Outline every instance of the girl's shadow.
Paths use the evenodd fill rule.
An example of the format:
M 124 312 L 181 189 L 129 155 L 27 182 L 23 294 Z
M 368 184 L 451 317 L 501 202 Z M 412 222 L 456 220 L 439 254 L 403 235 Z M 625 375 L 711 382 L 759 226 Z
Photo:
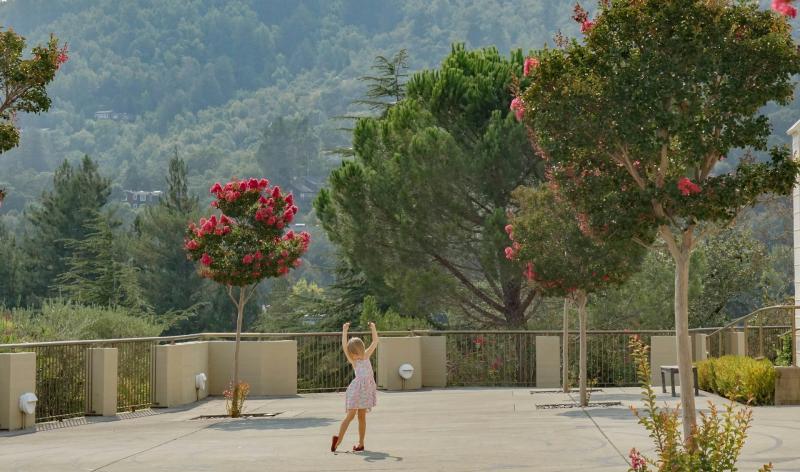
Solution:
M 352 454 L 358 456 L 363 457 L 366 462 L 374 462 L 387 460 L 391 460 L 395 462 L 399 462 L 403 460 L 403 458 L 398 456 L 393 456 L 387 453 L 383 452 L 373 451 L 369 451 L 368 450 L 355 452 L 353 451 L 348 451 L 348 454 Z

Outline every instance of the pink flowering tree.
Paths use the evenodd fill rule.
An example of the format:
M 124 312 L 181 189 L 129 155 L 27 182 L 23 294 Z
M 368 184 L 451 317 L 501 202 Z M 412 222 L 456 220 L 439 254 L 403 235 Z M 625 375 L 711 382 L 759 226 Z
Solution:
M 239 379 L 239 348 L 244 307 L 254 293 L 258 284 L 266 278 L 283 276 L 301 263 L 300 257 L 307 251 L 310 240 L 309 234 L 305 232 L 297 234 L 288 229 L 298 210 L 294 203 L 292 193 L 284 194 L 278 186 L 271 187 L 266 179 L 251 179 L 245 180 L 234 179 L 225 184 L 215 183 L 209 191 L 216 197 L 211 206 L 218 209 L 219 213 L 189 225 L 186 235 L 185 248 L 190 259 L 199 262 L 199 274 L 223 285 L 237 310 L 233 381 L 234 390 L 233 397 L 238 399 Z
M 618 240 L 596 237 L 577 217 L 569 203 L 561 198 L 550 188 L 542 186 L 537 188 L 521 187 L 514 194 L 517 209 L 506 229 L 513 244 L 505 250 L 509 259 L 522 261 L 526 265 L 525 272 L 526 278 L 546 296 L 567 298 L 577 308 L 579 316 L 579 379 L 580 401 L 582 406 L 588 406 L 587 383 L 587 317 L 586 308 L 589 294 L 607 287 L 620 284 L 639 268 L 645 249 L 628 240 Z M 563 380 L 567 380 L 567 358 L 565 354 Z M 565 317 L 564 349 L 567 343 L 567 321 Z
M 47 44 L 34 47 L 30 58 L 23 58 L 26 47 L 26 40 L 10 28 L 4 30 L 0 29 L 0 91 L 0 154 L 19 145 L 20 131 L 17 122 L 17 113 L 39 113 L 49 110 L 51 102 L 46 89 L 47 85 L 54 80 L 56 73 L 68 59 L 67 44 L 60 44 L 56 36 L 51 36 Z M 6 191 L 0 187 L 0 207 L 6 195 Z
M 601 0 L 597 15 L 592 19 L 579 7 L 575 19 L 583 24 L 584 40 L 559 41 L 558 49 L 545 49 L 534 54 L 539 64 L 531 73 L 530 84 L 519 97 L 535 148 L 547 161 L 551 183 L 577 210 L 583 226 L 599 237 L 610 240 L 634 240 L 645 246 L 661 238 L 675 261 L 675 315 L 684 438 L 691 445 L 696 419 L 688 328 L 689 257 L 710 224 L 726 224 L 765 193 L 789 194 L 799 170 L 786 148 L 766 149 L 771 124 L 759 111 L 768 103 L 786 104 L 792 99 L 794 88 L 792 76 L 800 72 L 800 58 L 786 15 L 795 15 L 791 2 L 774 2 L 777 11 L 760 10 L 757 2 L 686 0 Z M 737 151 L 744 156 L 733 171 L 725 172 L 717 164 Z

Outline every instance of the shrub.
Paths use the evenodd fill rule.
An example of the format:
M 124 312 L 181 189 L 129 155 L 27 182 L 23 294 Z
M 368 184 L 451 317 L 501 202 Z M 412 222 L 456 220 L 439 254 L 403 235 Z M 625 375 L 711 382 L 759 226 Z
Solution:
M 725 356 L 718 358 L 709 359 L 697 363 L 699 386 L 703 390 L 715 393 L 734 401 L 756 405 L 770 405 L 774 403 L 774 389 L 776 373 L 773 364 L 767 359 L 758 360 L 743 356 Z
M 693 431 L 693 437 L 684 442 L 679 431 L 680 427 L 680 408 L 659 408 L 656 404 L 656 396 L 650 383 L 649 349 L 639 338 L 634 336 L 629 343 L 637 368 L 637 374 L 642 387 L 642 394 L 647 414 L 643 414 L 632 408 L 641 425 L 647 429 L 654 442 L 658 457 L 655 459 L 642 455 L 635 447 L 629 451 L 629 472 L 670 471 L 712 472 L 737 470 L 736 465 L 752 421 L 752 411 L 748 408 L 735 409 L 733 401 L 727 405 L 722 413 L 713 403 L 709 401 L 709 414 L 701 413 L 701 421 Z M 768 472 L 772 470 L 772 463 L 759 467 L 758 472 Z

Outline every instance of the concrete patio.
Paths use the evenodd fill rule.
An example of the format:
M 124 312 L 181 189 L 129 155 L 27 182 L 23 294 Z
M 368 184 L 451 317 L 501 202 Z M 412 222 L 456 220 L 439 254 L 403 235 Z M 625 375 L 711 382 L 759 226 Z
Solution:
M 344 394 L 307 394 L 284 398 L 259 398 L 248 401 L 247 412 L 255 413 L 282 412 L 275 418 L 233 420 L 229 419 L 191 420 L 200 415 L 224 413 L 224 403 L 215 397 L 187 407 L 139 412 L 118 420 L 74 420 L 70 426 L 40 425 L 37 434 L 0 435 L 0 471 L 148 471 L 347 471 L 351 470 L 464 471 L 510 470 L 561 471 L 627 471 L 626 454 L 631 447 L 650 450 L 650 440 L 627 408 L 640 402 L 638 388 L 606 388 L 592 396 L 592 401 L 622 401 L 622 406 L 605 408 L 537 409 L 537 404 L 570 402 L 570 395 L 531 392 L 531 388 L 446 389 L 411 392 L 379 392 L 378 406 L 368 417 L 367 452 L 330 454 L 329 441 L 343 415 Z M 762 463 L 772 460 L 776 471 L 800 471 L 800 407 L 755 408 L 754 423 L 739 466 L 741 471 L 753 471 Z M 347 451 L 357 439 L 357 425 L 353 423 L 341 451 Z M 710 399 L 722 405 L 725 400 L 702 392 L 697 404 L 705 406 Z M 668 394 L 658 398 L 674 403 Z

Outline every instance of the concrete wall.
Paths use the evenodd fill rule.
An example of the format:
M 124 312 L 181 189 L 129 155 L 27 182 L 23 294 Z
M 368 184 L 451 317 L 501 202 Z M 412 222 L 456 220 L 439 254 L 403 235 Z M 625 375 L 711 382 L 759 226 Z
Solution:
M 421 337 L 381 337 L 378 347 L 378 362 L 377 383 L 379 387 L 388 390 L 413 390 L 421 388 L 422 384 L 423 371 L 421 341 Z M 414 367 L 415 371 L 411 379 L 404 381 L 398 374 L 399 367 L 405 363 L 409 363 Z
M 114 416 L 117 414 L 118 362 L 118 350 L 115 348 L 90 348 L 89 352 L 91 360 L 91 410 L 93 414 L 103 416 Z
M 36 354 L 31 352 L 23 353 L 0 353 L 0 430 L 17 430 L 27 428 L 32 428 L 35 424 L 35 414 L 25 415 L 19 410 L 19 397 L 25 393 L 35 393 L 36 387 Z
M 676 337 L 674 336 L 652 336 L 650 345 L 651 381 L 653 386 L 662 386 L 660 371 L 660 366 L 675 365 L 678 363 Z M 675 385 L 679 386 L 679 379 L 677 373 L 675 376 Z M 668 377 L 665 382 L 669 383 Z
M 444 388 L 447 384 L 447 367 L 446 344 L 446 336 L 425 336 L 421 338 L 421 371 L 422 369 L 421 381 L 423 387 L 429 387 Z
M 209 347 L 207 342 L 189 342 L 172 345 L 161 345 L 156 347 L 156 402 L 159 407 L 171 407 L 191 403 L 199 399 L 205 398 L 209 393 L 208 389 L 198 392 L 195 387 L 195 376 L 200 373 L 206 373 L 209 378 Z
M 800 405 L 800 367 L 793 366 L 791 367 L 776 367 L 775 394 L 775 405 Z
M 794 280 L 795 294 L 800 294 L 800 187 L 795 185 L 792 193 L 793 209 L 793 227 L 794 271 Z M 792 148 L 793 158 L 797 160 L 800 155 L 800 121 L 797 121 L 787 132 L 792 138 Z M 800 310 L 795 310 L 795 326 L 800 327 Z M 800 347 L 800 333 L 796 332 L 795 345 L 796 349 Z M 800 355 L 795 357 L 800 360 Z
M 240 346 L 240 363 L 239 376 L 241 381 L 247 382 L 250 386 L 250 395 L 293 395 L 297 393 L 297 342 L 292 340 L 284 341 L 241 341 Z M 209 394 L 214 395 L 221 395 L 233 379 L 233 370 L 235 341 L 209 341 L 208 347 Z
M 536 386 L 540 388 L 556 388 L 561 386 L 561 359 L 560 336 L 536 336 L 535 342 L 536 382 Z

